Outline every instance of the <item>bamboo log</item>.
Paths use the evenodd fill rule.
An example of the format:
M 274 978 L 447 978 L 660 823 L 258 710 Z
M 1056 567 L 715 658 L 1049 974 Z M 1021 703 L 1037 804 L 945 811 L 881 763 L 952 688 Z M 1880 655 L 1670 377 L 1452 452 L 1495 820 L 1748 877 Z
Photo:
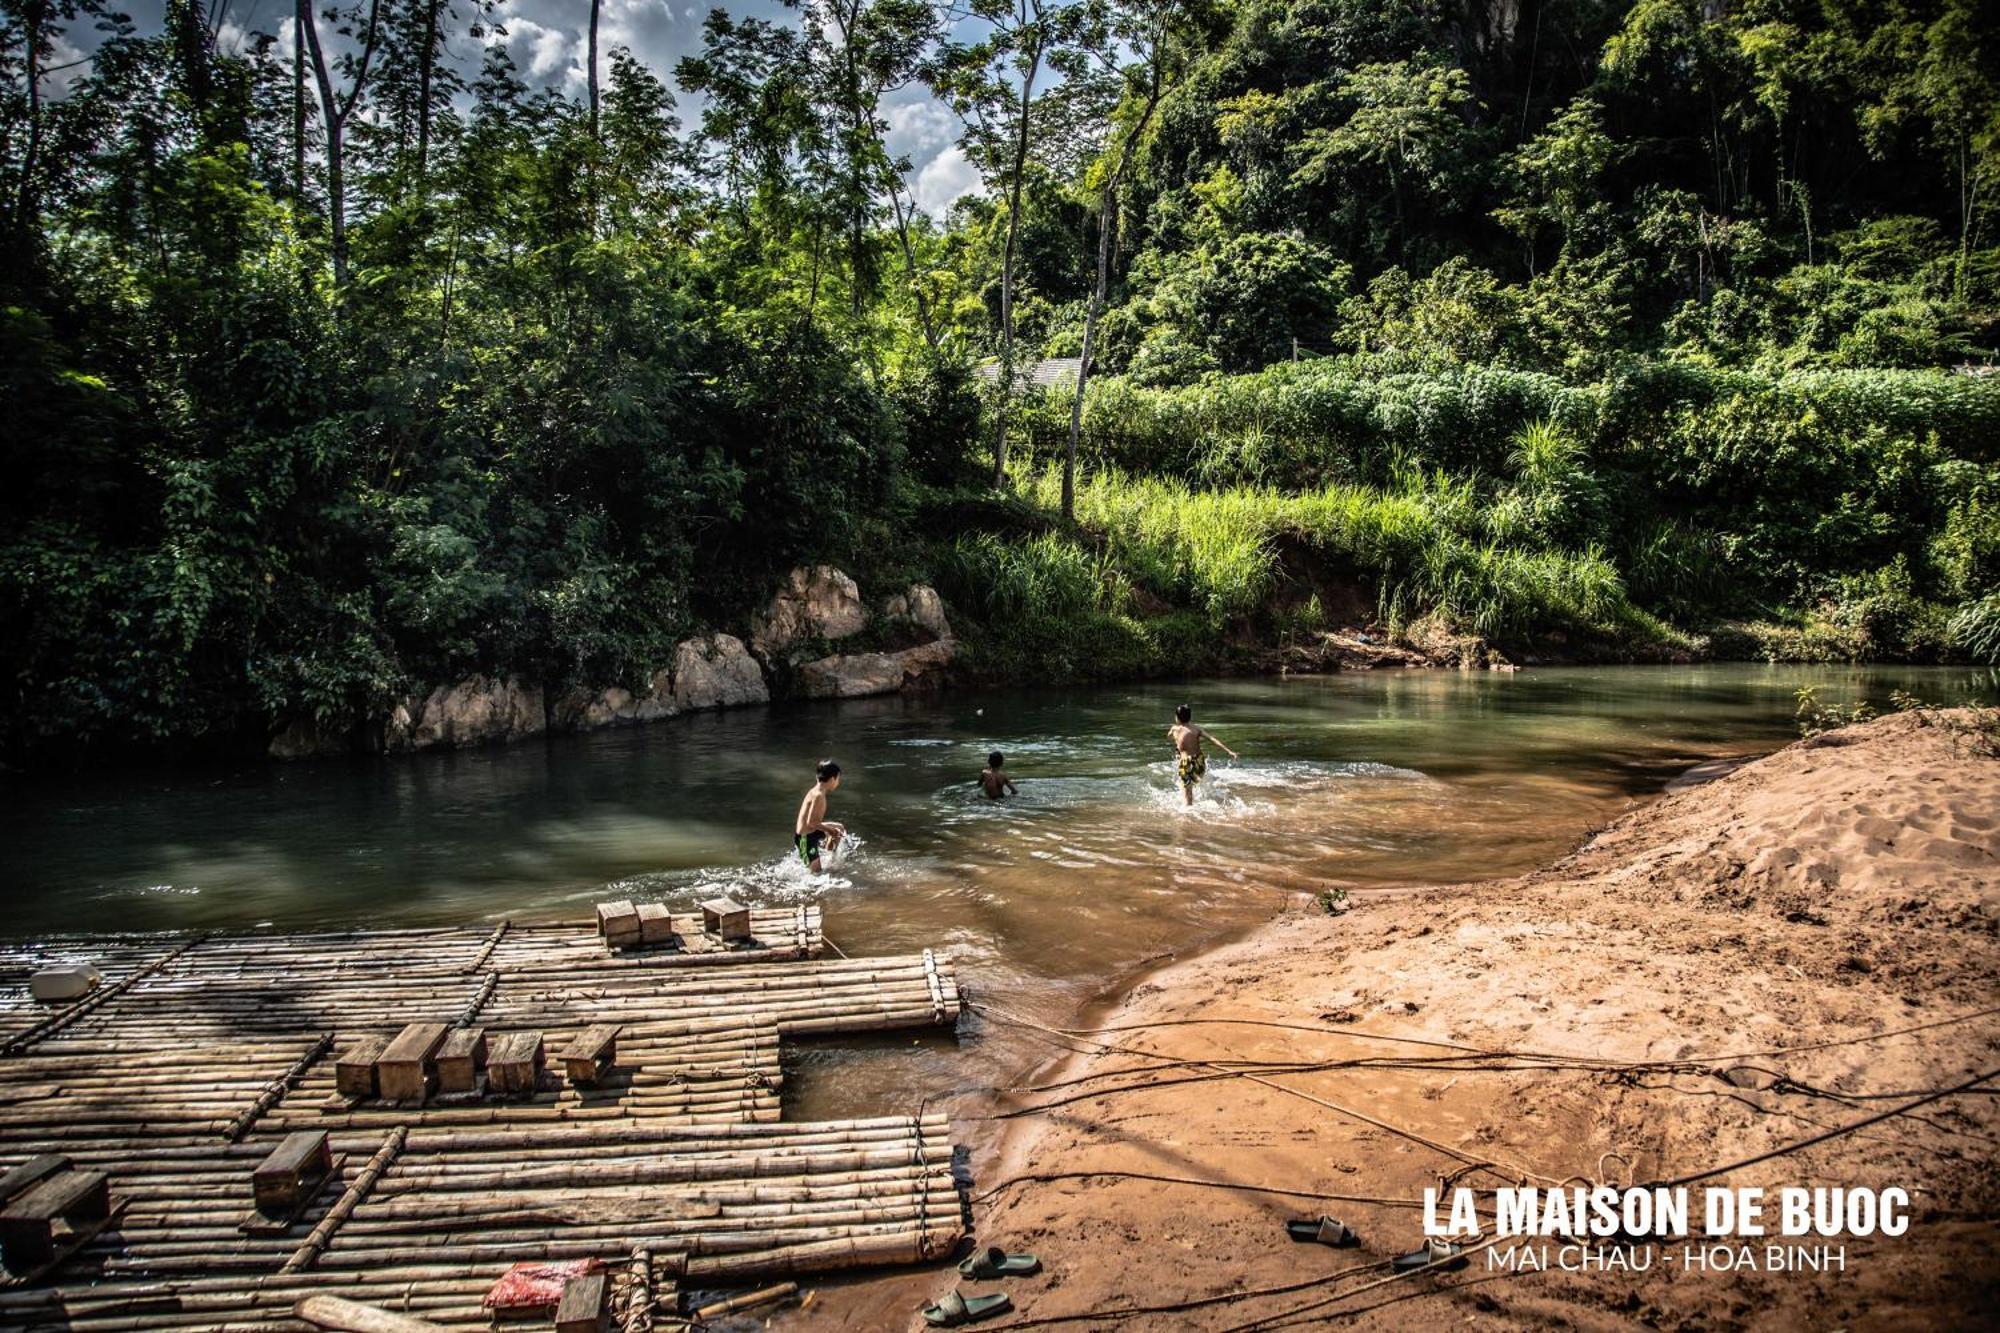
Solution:
M 260 1116 L 270 1109 L 303 1076 L 307 1069 L 332 1048 L 333 1034 L 329 1032 L 321 1035 L 287 1072 L 272 1080 L 256 1101 L 225 1129 L 224 1137 L 232 1141 L 240 1141 Z
M 697 1321 L 712 1319 L 796 1297 L 800 1289 L 797 1283 L 788 1281 L 721 1301 L 702 1306 L 693 1313 Z
M 309 1267 L 332 1240 L 342 1223 L 367 1196 L 370 1188 L 395 1159 L 408 1135 L 407 1127 L 397 1126 L 385 1139 L 380 1148 L 305 1241 L 280 1269 L 280 1273 L 291 1273 Z

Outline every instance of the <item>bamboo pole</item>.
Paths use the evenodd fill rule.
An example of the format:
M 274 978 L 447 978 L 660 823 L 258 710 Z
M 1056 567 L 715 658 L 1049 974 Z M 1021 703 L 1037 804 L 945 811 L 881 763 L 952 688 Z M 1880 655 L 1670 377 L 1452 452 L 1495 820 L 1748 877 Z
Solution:
M 368 1195 L 369 1190 L 395 1159 L 408 1135 L 407 1127 L 399 1126 L 387 1135 L 378 1151 L 349 1186 L 346 1192 L 321 1221 L 308 1238 L 280 1269 L 280 1273 L 292 1273 L 311 1266 L 332 1240 L 341 1225 Z

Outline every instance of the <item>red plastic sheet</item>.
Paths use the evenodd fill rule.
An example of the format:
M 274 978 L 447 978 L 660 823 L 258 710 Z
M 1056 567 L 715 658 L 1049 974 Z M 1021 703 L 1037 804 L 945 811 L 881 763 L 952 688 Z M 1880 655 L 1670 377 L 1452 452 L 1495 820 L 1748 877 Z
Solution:
M 594 1258 L 554 1262 L 524 1262 L 513 1264 L 488 1292 L 483 1301 L 484 1307 L 497 1312 L 537 1310 L 556 1306 L 560 1301 L 565 1284 L 571 1279 L 597 1271 L 600 1265 Z

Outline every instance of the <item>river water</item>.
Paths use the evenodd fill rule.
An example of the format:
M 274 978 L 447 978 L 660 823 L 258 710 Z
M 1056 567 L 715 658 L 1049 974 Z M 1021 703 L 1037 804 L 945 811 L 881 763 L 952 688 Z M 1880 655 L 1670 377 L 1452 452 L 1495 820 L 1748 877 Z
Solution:
M 1718 666 L 1545 669 L 1505 674 L 1405 671 L 1053 690 L 984 691 L 751 709 L 501 748 L 403 758 L 254 766 L 239 771 L 8 779 L 0 809 L 7 933 L 488 921 L 507 916 L 588 918 L 595 900 L 624 896 L 685 905 L 723 889 L 750 903 L 823 902 L 829 939 L 851 953 L 947 951 L 972 993 L 1058 1022 L 1132 967 L 1268 913 L 1296 889 L 1452 882 L 1522 872 L 1567 852 L 1582 836 L 1701 759 L 1771 749 L 1794 736 L 1791 690 L 1814 682 L 1827 700 L 1886 699 L 1894 687 L 1943 703 L 2000 695 L 1992 673 L 1948 669 Z M 913 1093 L 977 1084 L 1022 1053 L 1001 1042 L 902 1037 L 811 1045 L 791 1052 L 793 1113 L 836 1116 L 906 1108 Z M 821 756 L 837 757 L 846 774 L 831 808 L 859 840 L 828 876 L 815 881 L 790 852 L 791 818 Z M 1217 750 L 1196 805 L 1182 809 L 1164 732 L 1181 701 L 1243 757 L 1232 763 Z M 1021 794 L 1001 804 L 984 800 L 973 781 L 992 748 L 1002 749 Z

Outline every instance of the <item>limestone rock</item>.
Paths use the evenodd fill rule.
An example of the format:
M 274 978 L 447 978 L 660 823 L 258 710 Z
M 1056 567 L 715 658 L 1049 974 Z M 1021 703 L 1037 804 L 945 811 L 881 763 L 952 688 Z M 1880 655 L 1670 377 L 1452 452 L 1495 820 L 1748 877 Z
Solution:
M 436 690 L 420 701 L 411 698 L 398 705 L 384 724 L 384 748 L 392 752 L 431 748 L 468 746 L 493 741 L 514 740 L 543 732 L 547 723 L 541 688 L 527 687 L 515 681 L 481 674 Z
M 675 716 L 680 710 L 674 705 L 670 672 L 664 669 L 654 673 L 644 694 L 635 694 L 630 690 L 616 686 L 598 689 L 582 686 L 573 687 L 556 702 L 551 711 L 551 725 L 578 731 L 649 722 Z
M 742 641 L 726 633 L 685 641 L 678 645 L 672 676 L 672 706 L 682 710 L 728 707 L 769 701 L 769 691 L 757 662 L 750 656 Z
M 913 584 L 906 592 L 890 597 L 884 606 L 884 614 L 890 618 L 908 620 L 941 640 L 953 638 L 952 631 L 944 611 L 941 599 L 934 589 L 925 584 Z
M 891 653 L 870 653 L 833 656 L 799 666 L 796 677 L 799 692 L 808 698 L 855 698 L 896 692 L 930 672 L 949 664 L 955 652 L 955 642 L 947 639 Z
M 801 665 L 797 671 L 796 680 L 800 693 L 809 698 L 851 698 L 891 693 L 901 689 L 904 682 L 904 669 L 897 655 L 885 652 L 832 656 Z
M 750 646 L 761 656 L 768 658 L 807 638 L 841 639 L 859 632 L 867 625 L 868 615 L 854 580 L 830 565 L 795 568 L 764 610 L 753 617 Z

